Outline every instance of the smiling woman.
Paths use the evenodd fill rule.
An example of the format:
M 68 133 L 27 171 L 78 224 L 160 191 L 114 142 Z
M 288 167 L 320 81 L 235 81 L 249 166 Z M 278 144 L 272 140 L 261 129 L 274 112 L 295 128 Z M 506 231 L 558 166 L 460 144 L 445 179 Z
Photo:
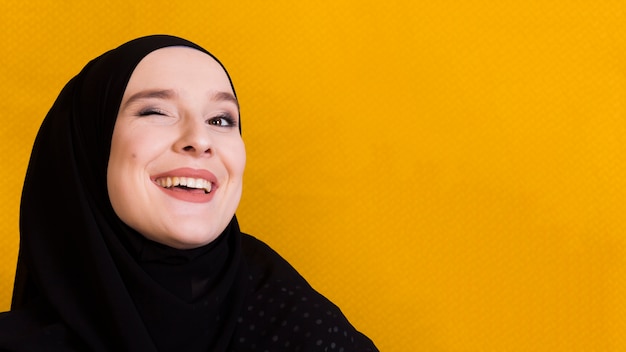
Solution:
M 339 308 L 313 289 L 288 263 L 261 241 L 240 232 L 235 214 L 241 196 L 246 154 L 239 127 L 239 106 L 229 76 L 221 64 L 201 47 L 180 38 L 160 35 L 135 39 L 93 60 L 66 85 L 44 121 L 36 139 L 23 188 L 20 223 L 20 251 L 11 312 L 0 314 L 0 349 L 12 351 L 308 351 L 377 351 L 373 343 L 350 324 Z
M 238 106 L 227 75 L 218 62 L 206 54 L 192 48 L 168 47 L 151 52 L 138 64 L 127 85 L 113 132 L 107 179 L 111 204 L 121 220 L 148 238 L 175 248 L 188 249 L 208 244 L 219 236 L 234 214 L 241 196 L 243 171 L 245 166 L 245 148 L 238 128 Z

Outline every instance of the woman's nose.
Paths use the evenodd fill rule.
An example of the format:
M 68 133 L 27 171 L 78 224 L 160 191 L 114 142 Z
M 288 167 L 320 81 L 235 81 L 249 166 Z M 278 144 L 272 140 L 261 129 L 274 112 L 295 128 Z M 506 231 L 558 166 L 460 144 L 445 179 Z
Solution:
M 179 131 L 180 135 L 178 137 L 174 146 L 175 151 L 180 153 L 191 154 L 197 156 L 205 155 L 209 156 L 213 154 L 213 147 L 209 129 L 208 129 L 206 124 L 195 119 L 188 119 L 183 123 L 182 123 Z

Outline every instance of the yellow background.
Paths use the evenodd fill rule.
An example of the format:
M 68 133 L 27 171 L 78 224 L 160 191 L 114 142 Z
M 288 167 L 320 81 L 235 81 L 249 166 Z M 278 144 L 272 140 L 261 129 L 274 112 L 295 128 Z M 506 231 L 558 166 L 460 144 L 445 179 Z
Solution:
M 156 33 L 176 34 L 197 42 L 216 54 L 230 70 L 241 102 L 244 134 L 249 158 L 242 202 L 238 213 L 243 230 L 265 240 L 285 256 L 314 286 L 338 304 L 357 327 L 372 338 L 383 351 L 626 351 L 626 102 L 626 5 L 623 0 L 437 1 L 388 0 L 244 1 L 6 1 L 0 5 L 0 118 L 2 190 L 0 200 L 0 310 L 8 309 L 18 246 L 18 204 L 28 156 L 38 126 L 64 84 L 92 58 L 134 37 Z

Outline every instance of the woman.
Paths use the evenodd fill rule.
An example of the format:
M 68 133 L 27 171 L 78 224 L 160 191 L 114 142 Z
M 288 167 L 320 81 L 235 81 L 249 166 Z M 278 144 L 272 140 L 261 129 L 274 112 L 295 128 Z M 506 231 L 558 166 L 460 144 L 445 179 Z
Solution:
M 65 86 L 43 123 L 35 141 L 23 189 L 20 220 L 21 241 L 12 310 L 0 317 L 0 350 L 33 351 L 376 351 L 371 341 L 352 327 L 338 308 L 314 290 L 286 261 L 259 240 L 240 232 L 235 215 L 241 194 L 245 152 L 240 133 L 238 101 L 226 70 L 212 55 L 197 45 L 180 38 L 160 35 L 135 39 L 96 58 Z

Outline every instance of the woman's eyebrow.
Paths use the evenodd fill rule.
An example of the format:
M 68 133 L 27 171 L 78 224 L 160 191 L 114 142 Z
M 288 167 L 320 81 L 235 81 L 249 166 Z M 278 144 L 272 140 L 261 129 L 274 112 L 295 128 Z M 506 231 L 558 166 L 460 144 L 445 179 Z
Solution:
M 238 110 L 239 108 L 239 104 L 237 99 L 232 93 L 228 92 L 221 91 L 212 95 L 211 100 L 214 101 L 226 101 L 234 103 L 237 107 Z
M 146 90 L 138 92 L 130 96 L 123 104 L 124 107 L 128 105 L 137 100 L 144 99 L 154 98 L 167 100 L 175 98 L 178 94 L 173 90 L 162 90 L 158 89 L 156 90 Z M 233 94 L 229 92 L 225 92 L 221 91 L 216 93 L 212 95 L 210 99 L 213 101 L 225 101 L 234 103 L 239 110 L 239 104 L 237 98 Z
M 145 90 L 136 93 L 129 97 L 123 105 L 126 106 L 137 100 L 144 99 L 152 98 L 165 99 L 170 99 L 174 98 L 177 94 L 174 90 Z

